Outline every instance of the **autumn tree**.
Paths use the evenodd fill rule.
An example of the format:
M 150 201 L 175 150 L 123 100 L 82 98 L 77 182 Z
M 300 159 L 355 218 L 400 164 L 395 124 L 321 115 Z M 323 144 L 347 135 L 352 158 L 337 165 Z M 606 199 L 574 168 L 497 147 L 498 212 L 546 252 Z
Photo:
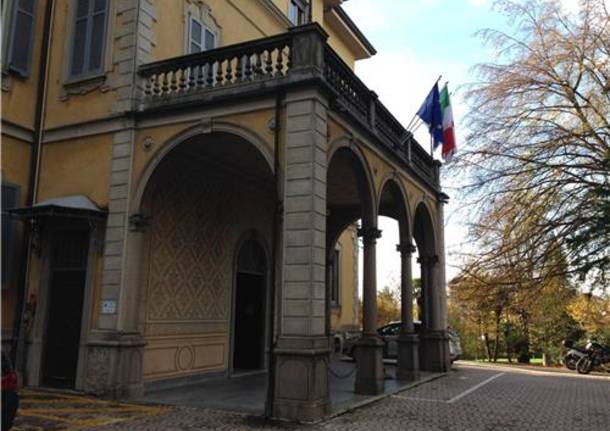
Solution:
M 396 286 L 392 287 L 387 285 L 377 293 L 377 323 L 378 327 L 389 323 L 393 321 L 400 321 L 400 316 L 401 308 L 399 291 L 397 290 Z
M 587 294 L 579 294 L 575 296 L 567 307 L 567 311 L 573 319 L 577 321 L 585 334 L 597 338 L 602 342 L 610 343 L 610 297 L 601 295 Z
M 514 32 L 509 34 L 495 30 L 485 30 L 480 34 L 496 49 L 495 61 L 476 66 L 480 79 L 466 90 L 465 97 L 470 109 L 467 119 L 469 134 L 460 156 L 453 165 L 451 173 L 468 179 L 461 198 L 472 210 L 471 217 L 474 222 L 470 233 L 474 248 L 467 260 L 480 271 L 499 273 L 510 263 L 532 287 L 558 276 L 585 281 L 587 286 L 605 288 L 610 284 L 607 275 L 610 265 L 610 17 L 604 0 L 583 0 L 578 13 L 564 13 L 558 1 L 497 1 L 497 6 L 512 19 Z M 562 256 L 561 260 L 547 258 L 549 254 Z M 499 214 L 505 223 L 496 225 Z

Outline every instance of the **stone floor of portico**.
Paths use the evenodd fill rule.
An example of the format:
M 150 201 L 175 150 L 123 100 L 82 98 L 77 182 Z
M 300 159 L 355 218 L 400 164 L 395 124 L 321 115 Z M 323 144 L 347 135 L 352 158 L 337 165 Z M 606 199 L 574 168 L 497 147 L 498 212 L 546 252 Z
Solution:
M 200 407 L 257 414 L 263 414 L 268 378 L 268 373 L 259 373 L 228 378 L 218 378 L 183 386 L 148 393 L 143 400 L 150 403 L 194 407 Z M 354 393 L 355 375 L 355 363 L 345 358 L 333 357 L 330 364 L 329 380 L 332 416 L 368 403 L 421 383 L 426 382 L 443 375 L 439 373 L 421 372 L 420 379 L 414 382 L 400 382 L 395 379 L 395 360 L 384 360 L 385 374 L 385 393 L 376 396 L 362 395 Z

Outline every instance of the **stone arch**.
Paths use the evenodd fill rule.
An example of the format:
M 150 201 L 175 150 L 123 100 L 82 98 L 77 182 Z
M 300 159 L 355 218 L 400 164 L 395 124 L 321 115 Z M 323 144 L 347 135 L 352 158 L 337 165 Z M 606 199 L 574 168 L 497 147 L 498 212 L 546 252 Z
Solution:
M 434 255 L 438 253 L 438 246 L 437 242 L 438 238 L 437 227 L 433 215 L 435 213 L 430 207 L 427 201 L 423 197 L 417 200 L 414 208 L 415 208 L 411 224 L 412 228 L 412 236 L 416 242 L 420 256 L 424 252 L 429 255 Z M 431 232 L 427 235 L 423 232 Z
M 370 200 L 370 206 L 372 210 L 371 217 L 376 218 L 376 204 L 377 200 L 372 172 L 369 164 L 364 154 L 353 139 L 347 136 L 343 136 L 332 141 L 329 147 L 327 161 L 327 165 L 330 169 L 330 164 L 337 152 L 343 149 L 348 149 L 355 157 L 359 163 L 366 180 L 365 184 L 367 192 L 363 197 Z
M 384 215 L 382 207 L 385 193 L 389 193 L 396 202 L 395 214 L 392 214 L 397 220 L 399 224 L 400 243 L 409 243 L 412 236 L 412 228 L 410 207 L 407 193 L 402 182 L 395 171 L 386 175 L 382 180 L 379 189 L 376 207 L 379 215 Z
M 417 204 L 414 216 L 413 225 L 413 237 L 415 241 L 419 257 L 418 261 L 421 271 L 421 295 L 418 301 L 418 314 L 423 324 L 425 330 L 436 327 L 440 311 L 437 306 L 438 298 L 437 273 L 436 268 L 438 264 L 438 249 L 436 239 L 437 238 L 431 211 L 426 202 L 422 201 Z
M 327 223 L 327 245 L 332 246 L 346 227 L 361 218 L 364 225 L 377 226 L 377 208 L 376 204 L 377 200 L 372 173 L 370 167 L 364 154 L 358 147 L 352 138 L 344 136 L 334 140 L 330 145 L 327 160 L 327 185 L 331 184 L 331 179 L 333 164 L 338 154 L 345 159 L 349 159 L 349 163 L 351 170 L 355 177 L 360 209 L 361 211 L 341 214 L 336 217 L 329 217 L 329 223 Z M 327 208 L 332 197 L 327 194 Z
M 142 229 L 143 253 L 138 263 L 143 281 L 138 287 L 138 324 L 147 343 L 145 350 L 145 381 L 156 382 L 161 380 L 228 370 L 230 363 L 233 304 L 237 260 L 236 249 L 249 239 L 256 238 L 266 252 L 267 271 L 272 270 L 268 251 L 273 229 L 275 186 L 271 155 L 262 140 L 258 140 L 230 124 L 218 123 L 204 130 L 201 126 L 189 128 L 171 139 L 149 164 L 140 184 L 134 207 L 150 217 L 149 224 Z M 194 364 L 175 370 L 164 362 L 167 358 L 154 357 L 161 349 L 188 344 L 198 357 Z M 200 353 L 202 344 L 210 348 L 210 354 Z M 188 334 L 188 343 L 182 339 Z M 265 274 L 265 279 L 270 280 L 269 274 Z
M 270 270 L 271 260 L 271 253 L 270 246 L 267 240 L 264 235 L 255 229 L 249 229 L 240 235 L 240 236 L 235 243 L 234 248 L 234 262 L 233 267 L 235 272 L 240 269 L 239 254 L 242 248 L 247 242 L 252 241 L 257 242 L 260 246 L 263 252 L 267 268 L 267 274 Z
M 211 137 L 216 133 L 224 133 L 235 136 L 242 139 L 255 147 L 265 160 L 271 172 L 274 173 L 274 156 L 272 151 L 261 136 L 255 132 L 235 123 L 224 121 L 215 121 L 210 124 L 197 124 L 181 131 L 167 140 L 147 164 L 137 183 L 135 190 L 134 197 L 131 201 L 131 208 L 133 213 L 137 213 L 141 211 L 143 200 L 149 181 L 156 169 L 165 157 L 174 149 L 181 144 L 199 135 Z

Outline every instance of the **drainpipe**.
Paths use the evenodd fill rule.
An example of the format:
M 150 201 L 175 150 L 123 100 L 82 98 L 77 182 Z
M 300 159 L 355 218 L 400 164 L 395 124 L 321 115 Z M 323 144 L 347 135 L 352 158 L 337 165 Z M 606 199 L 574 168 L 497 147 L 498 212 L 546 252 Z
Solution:
M 51 39 L 50 35 L 54 9 L 54 0 L 48 0 L 45 9 L 44 21 L 36 97 L 35 118 L 33 138 L 33 144 L 30 162 L 30 173 L 28 181 L 28 188 L 26 198 L 26 207 L 32 206 L 36 200 L 41 159 L 46 96 L 47 92 L 49 52 L 51 44 Z M 25 347 L 26 341 L 24 323 L 24 317 L 26 309 L 25 296 L 29 279 L 30 257 L 30 249 L 32 237 L 31 231 L 32 227 L 30 223 L 26 223 L 24 227 L 24 234 L 22 246 L 21 261 L 17 296 L 16 311 L 13 325 L 13 350 L 16 369 L 23 374 L 25 369 Z
M 274 196 L 274 210 L 272 240 L 272 259 L 271 286 L 270 323 L 270 327 L 268 344 L 270 348 L 268 379 L 267 398 L 265 406 L 265 418 L 271 418 L 273 411 L 273 403 L 275 391 L 275 355 L 274 353 L 276 345 L 275 326 L 276 319 L 275 315 L 277 287 L 276 288 L 277 276 L 277 253 L 280 225 L 282 221 L 282 203 L 279 195 L 281 178 L 279 174 L 280 167 L 279 150 L 280 126 L 280 107 L 283 93 L 279 92 L 276 96 L 275 108 L 274 149 L 274 179 L 275 183 Z

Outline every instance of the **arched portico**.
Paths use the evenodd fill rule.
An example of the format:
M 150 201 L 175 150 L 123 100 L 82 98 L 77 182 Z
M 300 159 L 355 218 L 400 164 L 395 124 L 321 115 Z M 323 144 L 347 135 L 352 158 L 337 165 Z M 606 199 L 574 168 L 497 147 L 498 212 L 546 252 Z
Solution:
M 401 316 L 402 326 L 397 340 L 398 346 L 396 376 L 398 380 L 417 380 L 419 372 L 418 337 L 415 332 L 413 318 L 413 295 L 411 258 L 415 249 L 411 240 L 410 216 L 407 195 L 399 179 L 394 175 L 389 175 L 382 181 L 379 194 L 378 209 L 379 214 L 397 220 L 399 227 L 399 241 L 396 247 L 401 256 Z
M 356 350 L 356 373 L 355 392 L 362 394 L 377 394 L 383 392 L 384 386 L 382 355 L 383 344 L 377 334 L 376 244 L 381 233 L 377 227 L 377 202 L 372 180 L 366 159 L 349 140 L 340 140 L 332 146 L 329 156 L 327 179 L 327 260 L 329 250 L 333 250 L 335 242 L 346 226 L 360 219 L 362 224 L 359 233 L 363 240 L 363 336 Z M 327 287 L 327 300 L 329 295 Z
M 448 370 L 447 356 L 447 338 L 443 321 L 443 296 L 444 289 L 442 285 L 441 269 L 439 263 L 439 250 L 435 225 L 430 208 L 426 205 L 425 201 L 420 201 L 416 207 L 413 224 L 413 234 L 419 254 L 418 262 L 421 269 L 421 295 L 418 305 L 423 328 L 420 337 L 420 357 L 421 369 L 427 371 L 444 371 Z
M 267 155 L 243 136 L 222 132 L 199 134 L 189 131 L 182 142 L 172 141 L 170 149 L 162 152 L 150 163 L 138 208 L 139 217 L 148 224 L 140 229 L 141 245 L 139 268 L 140 291 L 135 302 L 137 309 L 137 327 L 147 343 L 142 360 L 144 383 L 153 388 L 169 380 L 221 372 L 229 375 L 234 368 L 263 369 L 268 365 L 265 357 L 266 341 L 257 346 L 257 354 L 243 355 L 247 343 L 235 339 L 238 323 L 233 317 L 235 307 L 256 311 L 251 325 L 259 326 L 259 339 L 267 340 L 267 302 L 269 257 L 265 249 L 271 242 L 273 227 L 275 182 Z M 259 232 L 256 242 L 249 236 L 250 242 L 243 240 L 249 232 Z M 258 291 L 257 295 L 249 295 L 248 286 Z M 255 254 L 263 254 L 257 262 Z

